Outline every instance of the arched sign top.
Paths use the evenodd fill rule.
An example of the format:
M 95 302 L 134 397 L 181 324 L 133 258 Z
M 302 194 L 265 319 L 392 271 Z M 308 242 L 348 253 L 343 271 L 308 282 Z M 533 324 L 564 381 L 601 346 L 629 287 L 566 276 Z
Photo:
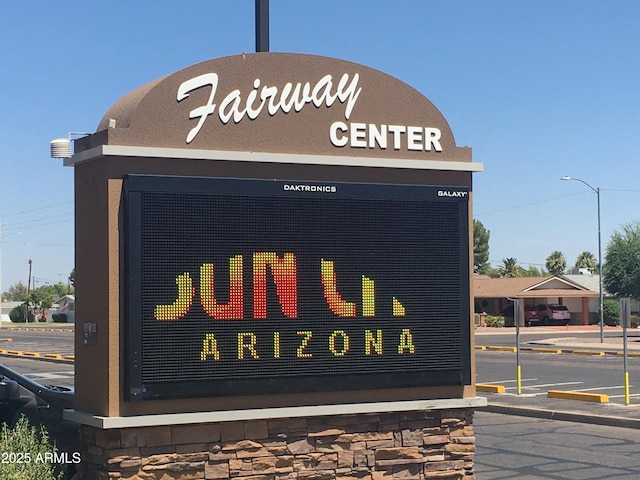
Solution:
M 108 130 L 108 144 L 135 146 L 207 150 L 398 158 L 471 162 L 471 149 L 456 147 L 452 131 L 441 112 L 423 95 L 402 81 L 372 68 L 337 59 L 301 54 L 277 53 L 255 53 L 238 55 L 202 62 L 147 84 L 126 95 L 110 108 L 99 124 L 98 131 Z

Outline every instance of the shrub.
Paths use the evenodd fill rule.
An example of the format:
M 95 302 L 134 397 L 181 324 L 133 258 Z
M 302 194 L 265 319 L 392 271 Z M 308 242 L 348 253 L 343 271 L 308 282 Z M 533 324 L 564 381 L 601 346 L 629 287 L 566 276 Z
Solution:
M 488 327 L 503 327 L 505 324 L 505 319 L 503 316 L 499 316 L 487 315 L 485 318 L 485 325 Z
M 604 300 L 603 305 L 603 320 L 606 325 L 611 326 L 615 326 L 620 325 L 621 319 L 621 314 L 620 305 L 618 301 L 614 300 Z
M 13 428 L 8 427 L 6 423 L 2 423 L 2 430 L 0 434 L 0 449 L 3 454 L 3 460 L 0 464 L 0 477 L 4 480 L 62 480 L 64 473 L 56 470 L 55 465 L 47 460 L 57 450 L 55 446 L 49 439 L 48 434 L 42 426 L 39 430 L 30 425 L 26 417 L 22 416 Z
M 10 320 L 14 323 L 20 323 L 25 321 L 25 318 L 26 304 L 23 304 L 18 306 L 11 310 L 9 314 Z

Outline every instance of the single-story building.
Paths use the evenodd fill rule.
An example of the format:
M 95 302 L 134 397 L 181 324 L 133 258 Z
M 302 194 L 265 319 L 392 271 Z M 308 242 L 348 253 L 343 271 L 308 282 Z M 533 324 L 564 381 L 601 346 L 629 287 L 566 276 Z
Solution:
M 525 307 L 543 304 L 556 304 L 565 305 L 571 313 L 571 323 L 585 325 L 598 323 L 598 309 L 594 313 L 590 307 L 590 300 L 596 298 L 596 303 L 600 292 L 592 290 L 577 282 L 565 276 L 494 278 L 482 275 L 475 275 L 473 281 L 474 303 L 475 314 L 501 315 L 504 310 L 511 305 L 513 299 L 523 300 Z
M 10 322 L 9 312 L 20 305 L 25 302 L 17 301 L 13 301 L 9 302 L 0 302 L 0 322 Z
M 47 312 L 47 321 L 51 322 L 74 323 L 75 321 L 75 295 L 66 295 L 54 301 L 52 307 Z

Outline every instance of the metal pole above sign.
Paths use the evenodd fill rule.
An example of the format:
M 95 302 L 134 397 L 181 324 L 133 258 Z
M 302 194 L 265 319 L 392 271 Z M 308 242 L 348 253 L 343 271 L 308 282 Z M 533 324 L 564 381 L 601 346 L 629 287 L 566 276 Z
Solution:
M 256 52 L 269 52 L 269 0 L 255 0 L 255 19 L 256 41 Z

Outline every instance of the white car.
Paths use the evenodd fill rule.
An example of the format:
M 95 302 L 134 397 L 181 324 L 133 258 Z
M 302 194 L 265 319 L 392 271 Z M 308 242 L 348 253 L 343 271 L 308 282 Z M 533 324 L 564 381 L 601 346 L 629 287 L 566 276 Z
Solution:
M 570 323 L 571 315 L 568 309 L 565 305 L 548 304 L 537 305 L 536 309 L 538 313 L 538 320 L 541 325 L 549 325 L 553 323 L 558 324 L 567 325 Z

